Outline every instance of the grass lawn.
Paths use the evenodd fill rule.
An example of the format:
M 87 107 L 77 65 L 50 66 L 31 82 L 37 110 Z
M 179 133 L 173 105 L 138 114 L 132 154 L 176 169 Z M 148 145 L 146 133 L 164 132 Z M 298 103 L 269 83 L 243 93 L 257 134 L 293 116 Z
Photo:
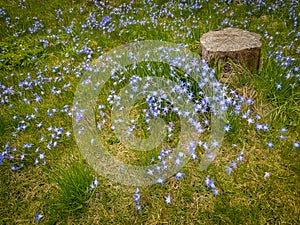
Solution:
M 2 0 L 0 6 L 0 224 L 245 224 L 300 224 L 299 186 L 300 164 L 299 152 L 300 114 L 300 28 L 300 8 L 298 0 L 235 0 L 138 1 L 56 0 Z M 237 65 L 225 79 L 219 65 L 197 64 L 196 77 L 184 70 L 180 63 L 188 61 L 189 54 L 199 57 L 200 36 L 209 31 L 232 26 L 260 34 L 262 38 L 260 69 L 252 73 Z M 168 55 L 163 62 L 149 58 L 139 61 L 131 58 L 148 39 L 167 46 Z M 180 48 L 180 57 L 168 62 L 172 46 Z M 213 162 L 203 169 L 203 160 L 206 156 L 212 158 Z M 220 110 L 220 123 L 214 127 L 214 119 Z M 110 157 L 121 164 L 104 164 Z M 208 99 L 206 94 L 210 93 L 211 85 L 215 85 L 215 92 Z M 137 145 L 132 144 L 132 140 L 147 140 Z M 113 70 L 105 73 L 105 68 L 108 64 Z M 93 138 L 88 137 L 89 129 L 93 129 Z M 134 171 L 127 168 L 137 168 L 137 183 Z M 218 150 L 218 154 L 213 154 L 214 145 Z M 140 168 L 148 168 L 140 175 Z M 122 104 L 131 106 L 128 111 Z M 106 65 L 102 64 L 106 59 L 110 60 Z M 102 148 L 107 152 L 97 151 Z M 217 136 L 221 139 L 210 139 Z

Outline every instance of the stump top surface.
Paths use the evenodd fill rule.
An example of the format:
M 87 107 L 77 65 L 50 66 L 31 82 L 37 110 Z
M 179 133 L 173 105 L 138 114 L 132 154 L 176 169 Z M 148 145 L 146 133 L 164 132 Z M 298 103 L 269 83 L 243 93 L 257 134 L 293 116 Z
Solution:
M 202 36 L 200 40 L 201 45 L 208 51 L 218 52 L 240 51 L 240 50 L 256 48 L 261 48 L 261 37 L 259 34 L 252 32 L 247 31 L 237 28 L 225 28 L 225 29 L 217 31 L 210 31 Z

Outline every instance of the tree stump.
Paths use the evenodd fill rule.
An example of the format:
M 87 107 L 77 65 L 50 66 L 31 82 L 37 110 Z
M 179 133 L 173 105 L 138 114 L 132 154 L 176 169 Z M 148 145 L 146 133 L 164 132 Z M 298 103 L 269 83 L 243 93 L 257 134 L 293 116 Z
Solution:
M 212 64 L 216 62 L 224 63 L 226 65 L 221 70 L 226 73 L 231 71 L 232 67 L 231 62 L 239 65 L 244 66 L 252 72 L 259 69 L 260 53 L 262 44 L 261 41 L 261 37 L 259 34 L 239 29 L 240 28 L 227 28 L 217 31 L 211 31 L 203 35 L 200 39 L 200 45 L 202 58 Z

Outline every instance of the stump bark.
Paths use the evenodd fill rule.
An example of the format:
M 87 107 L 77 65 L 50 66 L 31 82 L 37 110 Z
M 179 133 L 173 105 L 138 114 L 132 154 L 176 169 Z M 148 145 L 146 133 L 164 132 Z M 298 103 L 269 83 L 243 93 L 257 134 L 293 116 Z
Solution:
M 203 35 L 200 39 L 200 46 L 202 59 L 204 59 L 211 64 L 215 63 L 217 61 L 224 64 L 223 72 L 230 72 L 232 69 L 231 62 L 244 66 L 252 72 L 259 69 L 260 54 L 262 45 L 261 41 L 261 37 L 259 34 L 247 31 L 237 28 L 227 28 L 217 31 L 211 31 Z

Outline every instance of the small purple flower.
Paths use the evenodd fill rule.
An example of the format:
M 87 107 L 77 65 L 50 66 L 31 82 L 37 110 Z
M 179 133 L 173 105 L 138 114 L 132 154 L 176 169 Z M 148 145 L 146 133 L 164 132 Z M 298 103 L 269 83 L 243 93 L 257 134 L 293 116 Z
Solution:
M 300 148 L 300 143 L 297 141 L 296 140 L 293 144 L 294 148 Z

